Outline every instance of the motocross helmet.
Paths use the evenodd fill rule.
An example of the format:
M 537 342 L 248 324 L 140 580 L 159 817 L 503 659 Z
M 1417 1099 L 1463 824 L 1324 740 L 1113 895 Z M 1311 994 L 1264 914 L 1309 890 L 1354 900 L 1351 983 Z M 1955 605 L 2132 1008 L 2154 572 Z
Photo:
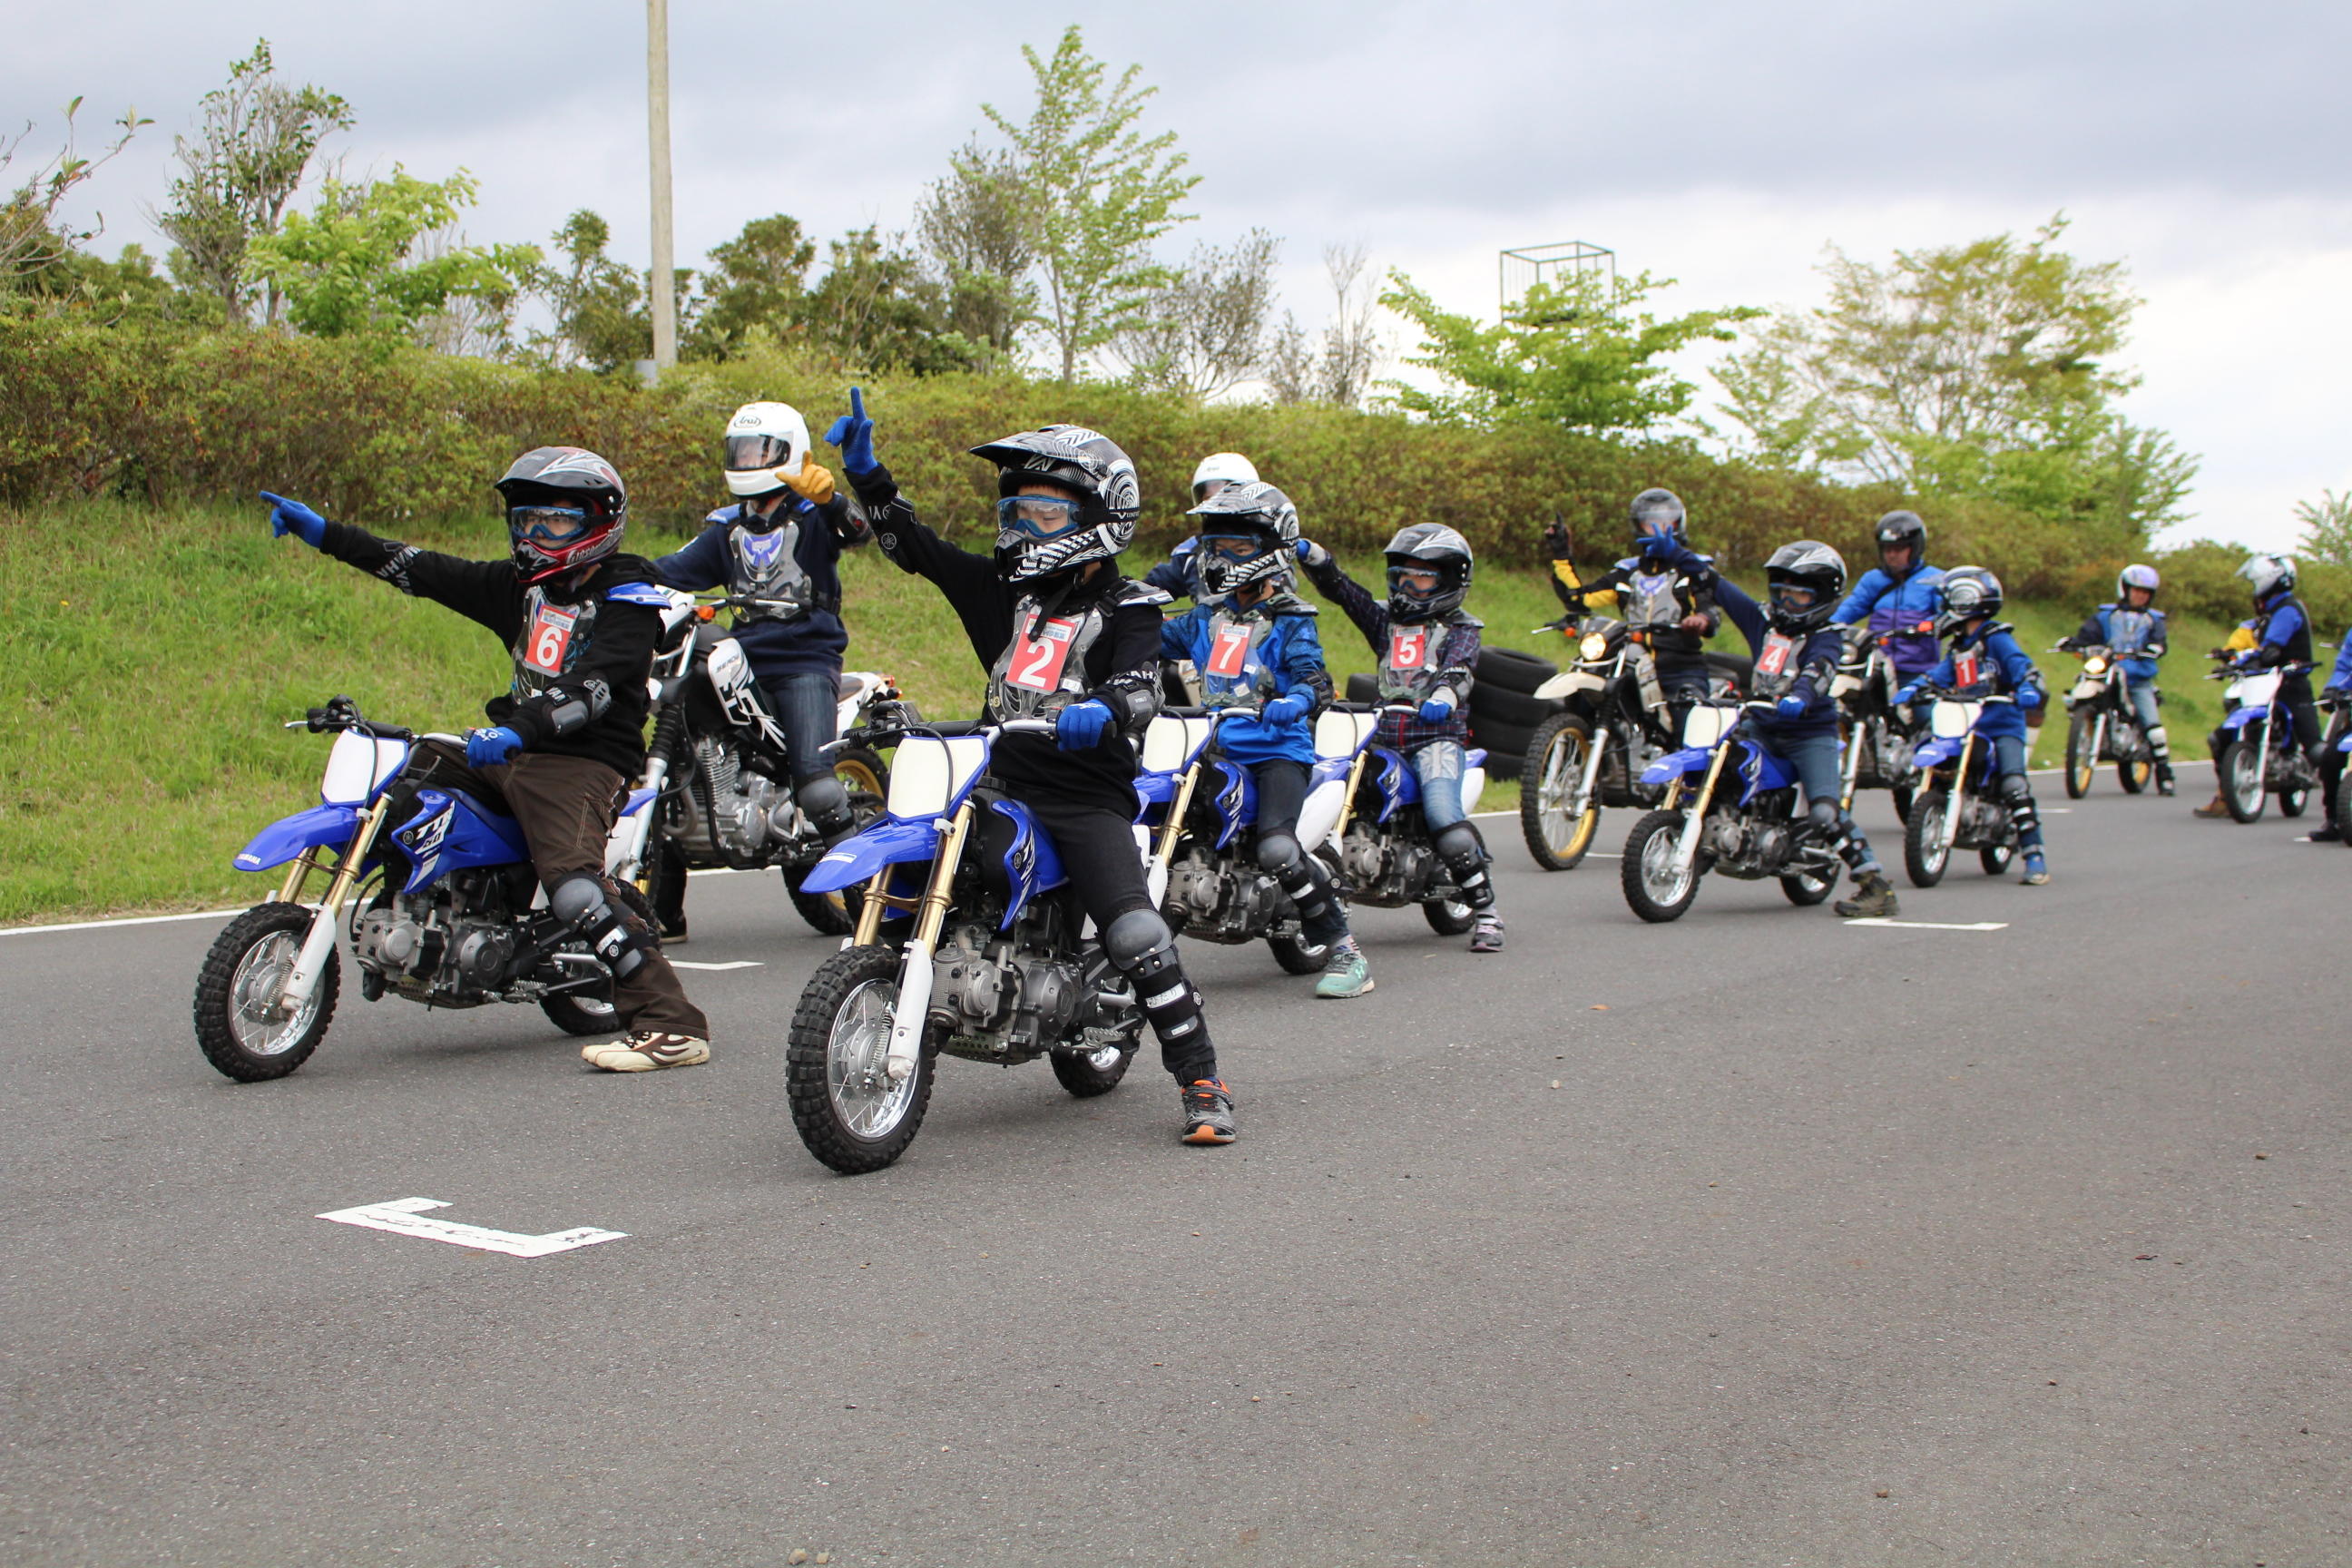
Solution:
M 602 457 L 582 448 L 558 446 L 535 448 L 518 458 L 494 487 L 505 504 L 513 559 L 521 581 L 530 584 L 584 567 L 613 554 L 621 543 L 626 518 L 626 491 L 617 470 Z
M 1197 466 L 1192 479 L 1192 492 L 1196 504 L 1208 499 L 1222 485 L 1257 483 L 1260 477 L 1250 460 L 1240 454 L 1227 452 L 1213 454 L 1203 458 Z
M 2252 584 L 2254 599 L 2259 605 L 2276 594 L 2292 592 L 2296 585 L 2296 566 L 2292 557 L 2268 554 L 2259 554 L 2250 557 L 2236 574 Z
M 2127 590 L 2137 587 L 2147 592 L 2151 606 L 2160 585 L 2160 575 L 2154 567 L 2143 564 L 2129 564 L 2120 572 L 2116 580 L 2117 603 L 2128 605 Z
M 1454 529 L 1437 523 L 1411 525 L 1396 533 L 1385 548 L 1389 593 L 1387 608 L 1392 620 L 1407 624 L 1429 621 L 1461 607 L 1473 577 L 1474 555 L 1468 541 Z M 1432 591 L 1407 586 L 1402 580 L 1406 574 L 1433 572 L 1439 580 Z
M 1193 556 L 1203 592 L 1219 597 L 1254 582 L 1286 574 L 1296 560 L 1301 529 L 1296 508 L 1279 489 L 1266 483 L 1236 481 L 1226 484 L 1187 514 L 1200 519 L 1199 544 Z
M 1952 636 L 1970 620 L 1996 616 L 2004 603 L 2004 591 L 1999 578 L 1988 569 L 1973 566 L 1956 567 L 1946 574 L 1940 587 L 1944 606 L 1936 623 L 1938 636 Z
M 1683 502 L 1673 491 L 1654 487 L 1639 493 L 1629 505 L 1629 516 L 1633 547 L 1637 555 L 1647 554 L 1654 543 L 1685 541 L 1686 512 Z
M 1139 488 L 1135 464 L 1120 447 L 1097 432 L 1078 426 L 1055 425 L 1019 433 L 971 449 L 971 454 L 999 465 L 997 561 L 1000 574 L 1009 584 L 1060 575 L 1096 560 L 1108 560 L 1125 550 L 1132 540 L 1139 510 Z M 1018 497 L 1023 486 L 1040 483 L 1068 492 L 1067 498 Z
M 1887 565 L 1886 555 L 1889 549 L 1907 547 L 1910 552 L 1907 565 L 1903 570 L 1906 574 L 1923 567 L 1926 560 L 1927 530 L 1923 520 L 1914 511 L 1899 510 L 1885 514 L 1874 526 L 1874 535 L 1881 568 L 1892 574 L 1895 570 Z
M 1769 618 L 1774 629 L 1790 636 L 1801 636 L 1828 624 L 1843 596 L 1847 573 L 1842 555 L 1827 544 L 1802 539 L 1780 548 L 1769 558 L 1766 568 Z
M 806 426 L 801 412 L 782 402 L 764 401 L 747 404 L 737 410 L 729 421 L 722 444 L 726 483 L 731 494 L 745 499 L 767 496 L 784 487 L 786 477 L 799 477 L 811 444 Z

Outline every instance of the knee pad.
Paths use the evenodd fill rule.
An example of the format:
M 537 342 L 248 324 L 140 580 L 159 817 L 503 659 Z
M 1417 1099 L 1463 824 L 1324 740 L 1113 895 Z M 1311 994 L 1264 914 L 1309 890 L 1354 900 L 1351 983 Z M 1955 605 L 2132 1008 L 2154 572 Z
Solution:
M 1841 814 L 1835 802 L 1828 799 L 1815 799 L 1807 805 L 1807 821 L 1816 832 L 1826 837 L 1835 836 L 1839 830 Z
M 1997 783 L 2000 798 L 2013 806 L 2031 802 L 2032 798 L 2029 781 L 2023 773 L 2003 774 Z
M 2154 753 L 2160 758 L 2168 752 L 2168 734 L 2166 727 L 2160 724 L 2147 729 L 2146 736 Z
M 795 792 L 802 811 L 822 832 L 846 826 L 853 820 L 846 791 L 835 776 L 827 773 L 809 779 L 795 782 Z
M 597 956 L 616 978 L 626 979 L 644 964 L 647 954 L 659 949 L 656 932 L 618 895 L 602 877 L 583 872 L 566 877 L 550 892 L 550 909 L 557 919 L 583 935 Z
M 1483 865 L 1486 858 L 1483 841 L 1475 828 L 1466 821 L 1449 826 L 1433 836 L 1433 845 L 1438 853 L 1451 867 Z
M 1104 951 L 1113 964 L 1124 972 L 1140 978 L 1159 973 L 1175 963 L 1174 937 L 1164 919 L 1155 910 L 1133 910 L 1114 919 L 1104 933 Z
M 1278 874 L 1302 857 L 1301 846 L 1297 838 L 1286 833 L 1263 835 L 1257 840 L 1255 851 L 1258 868 L 1270 874 Z

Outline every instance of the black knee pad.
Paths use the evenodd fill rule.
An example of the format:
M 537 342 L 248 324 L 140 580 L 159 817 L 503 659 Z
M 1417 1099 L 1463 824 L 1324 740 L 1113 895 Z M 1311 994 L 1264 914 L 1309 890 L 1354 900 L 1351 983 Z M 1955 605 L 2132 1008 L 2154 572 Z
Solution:
M 1434 835 L 1433 844 L 1439 855 L 1452 867 L 1458 868 L 1483 865 L 1486 858 L 1483 841 L 1474 826 L 1465 821 L 1449 826 Z
M 1260 837 L 1256 845 L 1256 858 L 1260 868 L 1271 874 L 1278 874 L 1302 856 L 1298 839 L 1287 833 L 1274 833 Z
M 854 819 L 846 791 L 835 775 L 829 773 L 794 783 L 794 789 L 802 811 L 821 832 L 829 832 L 851 825 Z
M 1161 973 L 1175 964 L 1174 936 L 1165 921 L 1156 910 L 1141 908 L 1116 917 L 1104 933 L 1104 951 L 1115 966 L 1140 980 Z
M 556 918 L 583 935 L 595 953 L 615 977 L 625 979 L 633 974 L 659 946 L 656 932 L 602 877 L 581 871 L 565 878 L 550 892 L 550 909 Z
M 1824 838 L 1834 838 L 1839 833 L 1841 816 L 1837 804 L 1829 799 L 1817 799 L 1809 803 L 1807 808 L 1807 820 L 1811 826 Z
M 2000 797 L 2013 807 L 2020 804 L 2030 803 L 2032 799 L 2031 786 L 2027 777 L 2021 773 L 2003 774 L 1997 783 Z

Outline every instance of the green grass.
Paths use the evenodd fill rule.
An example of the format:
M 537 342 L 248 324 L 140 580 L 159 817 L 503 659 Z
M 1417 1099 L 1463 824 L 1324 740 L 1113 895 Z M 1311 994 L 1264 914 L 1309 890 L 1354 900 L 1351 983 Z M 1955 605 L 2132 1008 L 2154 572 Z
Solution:
M 249 902 L 262 883 L 228 868 L 231 855 L 265 823 L 314 802 L 323 740 L 278 726 L 339 691 L 371 715 L 420 728 L 463 729 L 507 682 L 507 656 L 481 628 L 287 541 L 271 539 L 258 506 L 157 510 L 96 502 L 39 512 L 0 511 L 0 574 L 12 652 L 0 668 L 0 922 Z M 867 550 L 847 558 L 844 582 L 852 667 L 886 671 L 935 717 L 973 712 L 981 680 L 961 628 L 935 592 Z M 1559 639 L 1529 632 L 1559 613 L 1556 600 L 1537 573 L 1484 573 L 1470 599 L 1493 643 L 1556 656 Z M 2194 679 L 2197 652 L 2220 641 L 2222 627 L 2176 622 L 2169 720 L 2177 751 L 2195 756 L 2219 711 L 2218 687 Z M 2021 606 L 2011 616 L 2057 687 L 2073 661 L 2042 653 L 2080 618 L 2053 607 Z M 1320 628 L 1336 679 L 1373 667 L 1367 645 L 1334 607 Z M 499 541 L 487 520 L 405 531 L 415 542 L 469 554 L 487 553 Z M 2054 722 L 2042 731 L 2040 759 L 2060 755 L 2063 731 Z M 648 533 L 632 539 L 647 554 L 674 548 L 680 537 Z M 1489 786 L 1488 810 L 1514 803 L 1514 787 Z M 1349 562 L 1369 584 L 1377 562 Z

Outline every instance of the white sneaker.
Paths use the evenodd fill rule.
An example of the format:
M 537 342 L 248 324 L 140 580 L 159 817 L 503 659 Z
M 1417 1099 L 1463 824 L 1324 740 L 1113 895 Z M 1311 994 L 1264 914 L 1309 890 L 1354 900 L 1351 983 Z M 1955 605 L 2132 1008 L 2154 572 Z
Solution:
M 583 1047 L 583 1058 L 589 1065 L 611 1072 L 635 1072 L 699 1064 L 709 1060 L 709 1042 L 688 1035 L 654 1030 L 639 1030 L 620 1040 Z

